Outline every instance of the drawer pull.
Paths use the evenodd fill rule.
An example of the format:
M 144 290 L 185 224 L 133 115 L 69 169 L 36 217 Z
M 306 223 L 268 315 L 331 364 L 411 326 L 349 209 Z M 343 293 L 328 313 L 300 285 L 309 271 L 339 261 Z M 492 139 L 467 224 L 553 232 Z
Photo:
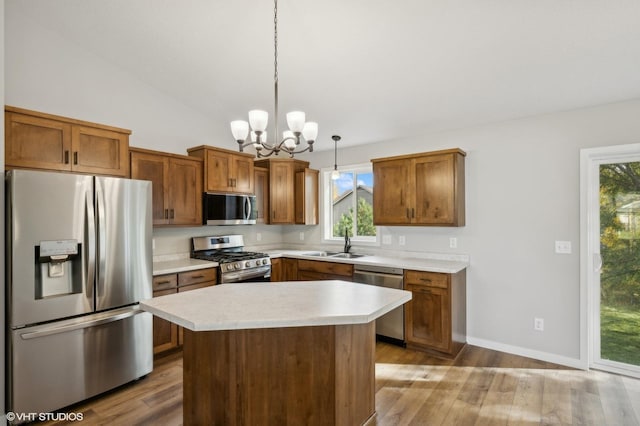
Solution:
M 421 276 L 420 281 L 427 282 L 432 282 L 432 280 L 428 278 L 422 278 Z
M 163 281 L 157 281 L 156 284 L 168 284 L 172 282 L 169 280 L 165 280 Z
M 428 289 L 421 288 L 417 290 L 413 290 L 418 292 L 421 293 L 428 294 L 432 294 L 432 291 Z
M 195 279 L 204 278 L 204 275 L 195 275 L 190 278 L 193 278 Z

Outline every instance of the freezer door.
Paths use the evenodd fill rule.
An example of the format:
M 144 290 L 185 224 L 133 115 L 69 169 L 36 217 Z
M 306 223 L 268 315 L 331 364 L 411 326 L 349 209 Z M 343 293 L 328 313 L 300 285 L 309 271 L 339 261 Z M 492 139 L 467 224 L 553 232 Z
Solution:
M 97 311 L 128 305 L 152 297 L 152 227 L 151 182 L 147 181 L 102 177 L 96 177 L 95 191 L 98 238 L 97 258 L 96 307 Z
M 21 326 L 74 316 L 93 311 L 93 282 L 95 250 L 93 177 L 78 175 L 20 170 L 13 170 L 7 173 L 7 268 L 8 316 L 11 327 Z M 70 249 L 75 246 L 78 252 L 65 259 L 50 259 L 46 252 L 57 246 Z
M 135 306 L 103 313 L 89 315 L 82 318 L 51 323 L 12 331 L 10 341 L 9 400 L 8 411 L 23 413 L 46 413 L 65 407 L 134 380 L 151 372 L 153 365 L 152 332 L 152 315 L 139 309 Z

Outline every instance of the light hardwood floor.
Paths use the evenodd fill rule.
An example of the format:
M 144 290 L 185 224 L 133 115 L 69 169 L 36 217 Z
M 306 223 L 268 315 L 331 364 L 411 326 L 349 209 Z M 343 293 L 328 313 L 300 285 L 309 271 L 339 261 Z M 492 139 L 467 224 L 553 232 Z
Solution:
M 405 349 L 379 342 L 376 349 L 376 425 L 557 425 L 640 425 L 640 380 L 594 371 L 586 372 L 467 345 L 454 361 L 435 358 L 421 352 Z M 182 425 L 182 353 L 177 352 L 157 359 L 154 371 L 144 379 L 63 411 L 83 414 L 84 420 L 75 424 L 84 425 Z

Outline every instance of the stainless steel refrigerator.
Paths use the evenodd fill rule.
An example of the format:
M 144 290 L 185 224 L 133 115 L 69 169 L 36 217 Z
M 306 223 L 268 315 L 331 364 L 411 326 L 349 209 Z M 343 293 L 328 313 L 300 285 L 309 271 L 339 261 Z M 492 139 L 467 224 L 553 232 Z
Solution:
M 153 365 L 152 332 L 152 315 L 139 309 L 138 301 L 152 297 L 151 182 L 116 178 L 45 172 L 14 170 L 6 174 L 7 276 L 8 411 L 20 413 L 44 413 L 54 411 L 136 379 L 151 372 Z

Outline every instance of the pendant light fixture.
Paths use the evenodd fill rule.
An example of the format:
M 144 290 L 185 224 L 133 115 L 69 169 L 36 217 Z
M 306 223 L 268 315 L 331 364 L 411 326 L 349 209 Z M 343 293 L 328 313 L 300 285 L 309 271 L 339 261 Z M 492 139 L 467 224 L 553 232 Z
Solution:
M 331 174 L 331 180 L 335 180 L 339 179 L 340 175 L 340 173 L 337 168 L 337 142 L 341 140 L 341 137 L 338 135 L 333 135 L 332 138 L 334 142 L 334 169 Z
M 240 153 L 247 145 L 253 145 L 257 152 L 257 157 L 267 157 L 273 154 L 278 155 L 281 150 L 290 156 L 307 151 L 313 152 L 313 145 L 318 133 L 318 124 L 314 122 L 306 122 L 305 112 L 295 111 L 287 113 L 286 117 L 289 130 L 284 132 L 279 143 L 278 120 L 278 63 L 277 0 L 274 0 L 274 84 L 275 124 L 274 143 L 268 143 L 267 134 L 268 112 L 261 110 L 249 110 L 249 122 L 242 120 L 237 120 L 230 123 L 233 136 L 238 143 Z M 303 148 L 299 147 L 301 139 L 305 140 L 307 145 Z

